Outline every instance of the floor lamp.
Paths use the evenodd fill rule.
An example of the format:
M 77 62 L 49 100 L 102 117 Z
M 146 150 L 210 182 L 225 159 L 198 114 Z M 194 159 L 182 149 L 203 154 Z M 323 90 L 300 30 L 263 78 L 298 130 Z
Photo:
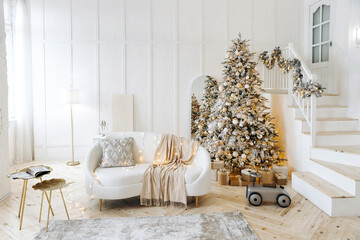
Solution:
M 73 124 L 73 116 L 72 105 L 81 103 L 80 98 L 79 90 L 77 89 L 73 89 L 71 85 L 70 88 L 67 89 L 65 95 L 65 102 L 70 105 L 71 123 L 71 128 L 72 146 L 72 161 L 66 163 L 70 166 L 75 166 L 80 164 L 80 162 L 74 160 L 74 143 Z

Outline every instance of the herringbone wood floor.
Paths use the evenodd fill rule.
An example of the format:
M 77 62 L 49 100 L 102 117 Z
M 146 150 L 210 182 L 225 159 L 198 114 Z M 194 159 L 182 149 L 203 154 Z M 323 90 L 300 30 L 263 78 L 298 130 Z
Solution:
M 195 208 L 195 203 L 191 200 L 187 209 L 180 209 L 172 207 L 139 207 L 139 197 L 123 200 L 108 200 L 103 202 L 103 212 L 98 212 L 98 199 L 91 199 L 84 191 L 84 164 L 73 167 L 68 167 L 65 162 L 31 162 L 33 163 L 14 165 L 11 170 L 21 169 L 31 165 L 42 164 L 51 166 L 55 171 L 45 178 L 56 177 L 62 177 L 69 181 L 75 181 L 69 187 L 63 190 L 71 219 L 90 218 L 103 218 L 137 216 L 155 216 L 179 214 L 188 214 L 214 212 L 241 211 L 261 239 L 360 239 L 360 217 L 346 217 L 330 218 L 315 206 L 294 191 L 288 184 L 287 188 L 292 198 L 292 203 L 289 208 L 283 209 L 273 204 L 266 204 L 260 207 L 251 207 L 245 198 L 245 187 L 219 186 L 213 182 L 211 192 L 199 198 L 199 208 Z M 19 239 L 23 240 L 30 239 L 46 224 L 47 205 L 44 205 L 43 214 L 41 223 L 38 222 L 41 192 L 30 189 L 38 180 L 29 180 L 24 217 L 23 229 L 19 231 L 19 218 L 17 218 L 22 185 L 22 180 L 11 180 L 12 195 L 0 204 L 0 239 Z M 56 215 L 50 219 L 67 219 L 59 191 L 53 194 L 52 205 Z

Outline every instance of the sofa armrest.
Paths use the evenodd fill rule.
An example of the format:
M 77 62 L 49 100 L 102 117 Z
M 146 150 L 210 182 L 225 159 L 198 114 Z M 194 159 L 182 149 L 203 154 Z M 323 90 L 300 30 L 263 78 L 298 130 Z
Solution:
M 102 151 L 100 146 L 99 143 L 96 143 L 90 150 L 87 156 L 85 164 L 85 186 L 88 193 L 92 192 L 91 191 L 92 186 L 94 182 L 94 181 L 98 181 L 94 172 L 97 167 L 99 166 L 101 159 L 102 155 Z
M 211 173 L 210 175 L 211 168 L 211 164 L 210 155 L 207 150 L 202 147 L 199 147 L 194 160 L 191 164 L 199 167 L 203 169 L 202 170 L 200 176 L 191 184 L 192 186 L 192 191 L 187 193 L 189 197 L 190 196 L 201 196 L 206 194 L 210 191 L 211 179 Z
M 200 146 L 197 151 L 195 158 L 192 163 L 193 165 L 201 167 L 202 169 L 206 171 L 210 171 L 211 167 L 211 164 L 210 155 L 207 150 Z

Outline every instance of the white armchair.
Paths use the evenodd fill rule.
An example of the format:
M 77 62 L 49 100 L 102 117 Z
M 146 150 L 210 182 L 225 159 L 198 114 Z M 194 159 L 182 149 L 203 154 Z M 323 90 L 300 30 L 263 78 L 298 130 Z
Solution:
M 85 185 L 87 193 L 99 199 L 99 210 L 101 210 L 102 199 L 121 199 L 139 196 L 142 190 L 143 174 L 147 167 L 152 163 L 157 146 L 161 138 L 162 134 L 138 132 L 111 133 L 108 137 L 112 138 L 123 137 L 134 137 L 133 153 L 136 165 L 131 167 L 98 168 L 102 156 L 102 152 L 99 143 L 95 144 L 91 149 L 86 159 L 85 174 Z M 210 190 L 210 158 L 209 154 L 203 147 L 199 147 L 194 160 L 190 165 L 186 166 L 185 183 L 187 196 L 196 196 L 196 208 L 198 204 L 198 197 L 207 194 Z

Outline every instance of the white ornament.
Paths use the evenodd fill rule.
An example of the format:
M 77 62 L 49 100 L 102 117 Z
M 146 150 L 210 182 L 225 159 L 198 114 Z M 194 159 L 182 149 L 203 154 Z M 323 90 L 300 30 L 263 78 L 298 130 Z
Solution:
M 241 157 L 242 158 L 246 158 L 246 154 L 242 154 Z
M 239 155 L 238 152 L 234 151 L 236 152 L 233 152 L 233 156 L 236 157 Z
M 246 83 L 245 88 L 248 89 L 249 87 L 248 83 L 247 85 Z
M 237 118 L 234 118 L 232 121 L 233 124 L 238 124 L 238 122 L 239 122 Z

